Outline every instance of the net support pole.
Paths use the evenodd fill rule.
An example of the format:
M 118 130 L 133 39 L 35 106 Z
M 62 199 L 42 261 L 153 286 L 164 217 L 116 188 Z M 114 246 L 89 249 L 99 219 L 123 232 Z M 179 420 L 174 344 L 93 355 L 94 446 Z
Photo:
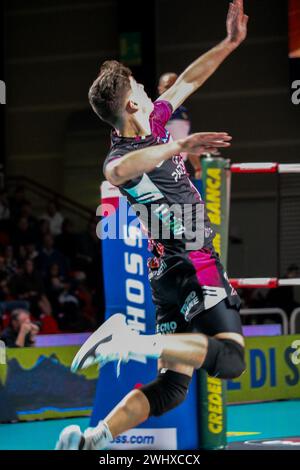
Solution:
M 209 158 L 202 159 L 203 185 L 203 192 L 206 205 L 207 211 L 216 234 L 214 242 L 214 247 L 219 254 L 225 268 L 227 264 L 230 197 L 231 180 L 230 161 L 220 158 Z M 227 448 L 227 435 L 226 428 L 227 424 L 226 407 L 226 383 L 220 379 L 209 377 L 207 373 L 201 369 L 197 370 L 198 394 L 199 440 L 199 448 L 205 450 L 215 450 Z

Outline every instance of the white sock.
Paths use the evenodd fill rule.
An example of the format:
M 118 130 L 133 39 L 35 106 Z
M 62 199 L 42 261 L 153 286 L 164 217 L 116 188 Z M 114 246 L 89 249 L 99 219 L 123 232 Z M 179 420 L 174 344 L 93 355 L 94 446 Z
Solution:
M 94 428 L 88 428 L 84 433 L 85 444 L 84 445 L 84 450 L 102 450 L 106 449 L 109 444 L 113 439 L 113 437 L 106 422 L 101 420 L 98 425 Z

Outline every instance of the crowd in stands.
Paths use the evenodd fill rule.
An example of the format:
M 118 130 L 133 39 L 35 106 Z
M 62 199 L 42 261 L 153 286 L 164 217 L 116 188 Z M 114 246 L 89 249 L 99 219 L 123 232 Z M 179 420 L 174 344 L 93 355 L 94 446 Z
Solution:
M 101 259 L 101 244 L 96 234 L 97 219 L 92 218 L 87 224 L 86 230 L 82 233 L 75 233 L 72 221 L 61 212 L 56 201 L 49 201 L 43 214 L 36 214 L 31 203 L 26 197 L 25 189 L 19 185 L 10 197 L 4 190 L 0 194 L 0 338 L 14 337 L 19 334 L 20 324 L 24 323 L 22 328 L 28 332 L 24 342 L 31 342 L 30 338 L 38 333 L 78 332 L 92 330 L 102 319 L 104 308 Z

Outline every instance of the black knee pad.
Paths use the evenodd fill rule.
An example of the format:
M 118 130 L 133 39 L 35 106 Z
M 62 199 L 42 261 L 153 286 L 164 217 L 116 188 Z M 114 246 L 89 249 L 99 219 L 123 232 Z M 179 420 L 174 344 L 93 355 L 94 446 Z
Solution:
M 208 337 L 208 348 L 206 357 L 202 367 L 211 376 L 223 379 L 231 379 L 238 378 L 243 373 L 246 368 L 244 358 L 244 349 L 238 342 L 228 339 L 219 339 Z
M 150 416 L 159 416 L 181 404 L 185 400 L 191 379 L 191 377 L 168 369 L 165 373 L 160 372 L 158 376 L 155 380 L 139 389 L 144 393 L 148 400 L 150 405 Z

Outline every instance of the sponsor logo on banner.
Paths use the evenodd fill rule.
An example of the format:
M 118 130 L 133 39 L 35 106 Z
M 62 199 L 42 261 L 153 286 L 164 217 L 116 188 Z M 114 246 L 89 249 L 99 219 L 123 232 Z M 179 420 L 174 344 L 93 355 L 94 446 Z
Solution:
M 120 435 L 111 442 L 108 446 L 110 450 L 116 449 L 120 450 L 131 449 L 144 449 L 167 450 L 177 450 L 177 428 L 144 429 L 136 428 Z
M 140 227 L 128 226 L 123 226 L 124 234 L 124 242 L 129 251 L 124 251 L 124 264 L 126 276 L 125 282 L 126 302 L 126 312 L 128 320 L 128 324 L 134 329 L 144 333 L 146 328 L 145 289 L 146 291 L 144 273 L 144 259 L 141 252 L 142 248 L 142 233 Z

